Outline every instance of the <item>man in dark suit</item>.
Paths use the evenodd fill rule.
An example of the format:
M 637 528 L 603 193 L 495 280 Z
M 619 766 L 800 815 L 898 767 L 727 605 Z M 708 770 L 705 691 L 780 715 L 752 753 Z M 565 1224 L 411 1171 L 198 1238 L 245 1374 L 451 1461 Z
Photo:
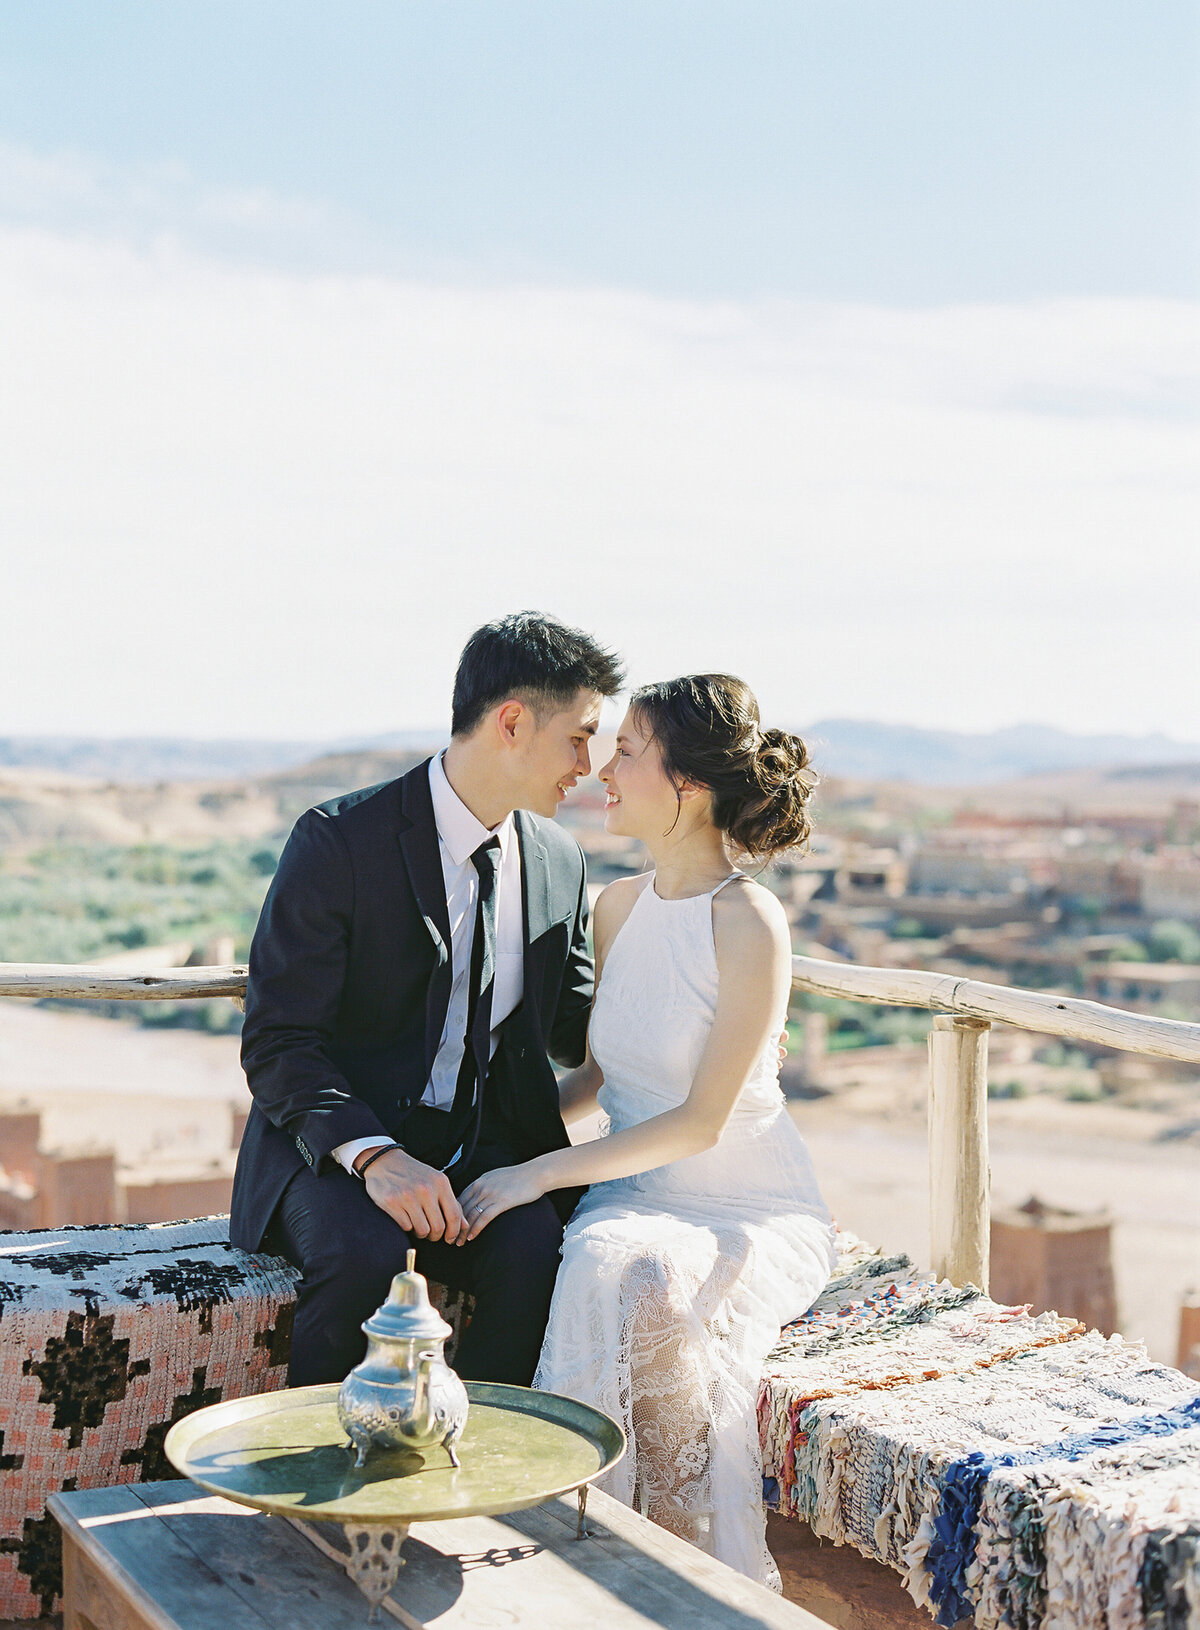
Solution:
M 534 1373 L 558 1263 L 562 1226 L 578 1195 L 565 1191 L 508 1212 L 471 1242 L 457 1196 L 476 1176 L 567 1144 L 551 1061 L 582 1062 L 592 988 L 584 860 L 577 844 L 547 817 L 589 766 L 589 746 L 604 698 L 620 689 L 619 663 L 585 634 L 529 612 L 481 627 L 463 651 L 455 681 L 451 741 L 445 752 L 390 783 L 347 794 L 308 811 L 295 825 L 267 896 L 251 949 L 242 1057 L 254 1102 L 241 1146 L 233 1194 L 230 1237 L 241 1248 L 277 1250 L 300 1268 L 290 1380 L 292 1386 L 340 1380 L 363 1355 L 362 1321 L 381 1303 L 411 1244 L 430 1277 L 473 1292 L 476 1311 L 457 1354 L 464 1376 L 528 1385 Z

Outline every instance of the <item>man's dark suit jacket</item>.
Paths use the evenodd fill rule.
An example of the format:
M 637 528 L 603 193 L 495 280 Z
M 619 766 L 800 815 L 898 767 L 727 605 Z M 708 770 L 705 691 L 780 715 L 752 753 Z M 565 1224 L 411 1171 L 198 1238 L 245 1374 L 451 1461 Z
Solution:
M 403 1117 L 423 1097 L 443 1027 L 451 990 L 450 929 L 426 760 L 400 779 L 336 798 L 303 814 L 289 837 L 252 943 L 241 1057 L 254 1100 L 239 1154 L 231 1207 L 231 1240 L 242 1249 L 258 1250 L 282 1191 L 303 1161 L 321 1175 L 339 1169 L 330 1151 L 348 1140 L 375 1135 L 402 1139 Z M 523 1001 L 503 1023 L 486 1085 L 487 1122 L 518 1161 L 567 1145 L 550 1057 L 570 1066 L 583 1061 L 594 970 L 586 943 L 587 905 L 584 861 L 578 845 L 555 824 L 519 810 L 514 817 L 521 858 L 525 937 Z M 563 1190 L 551 1196 L 566 1218 L 580 1191 Z

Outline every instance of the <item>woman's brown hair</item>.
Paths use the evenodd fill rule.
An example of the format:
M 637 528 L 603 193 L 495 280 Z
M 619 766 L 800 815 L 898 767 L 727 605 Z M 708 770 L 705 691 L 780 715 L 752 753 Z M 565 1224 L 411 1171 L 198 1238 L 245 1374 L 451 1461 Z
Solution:
M 804 845 L 812 829 L 808 805 L 817 780 L 803 739 L 784 730 L 761 730 L 758 703 L 748 686 L 735 676 L 703 673 L 640 687 L 631 697 L 630 710 L 658 742 L 664 770 L 677 789 L 686 780 L 711 790 L 714 823 L 740 851 L 758 860 Z

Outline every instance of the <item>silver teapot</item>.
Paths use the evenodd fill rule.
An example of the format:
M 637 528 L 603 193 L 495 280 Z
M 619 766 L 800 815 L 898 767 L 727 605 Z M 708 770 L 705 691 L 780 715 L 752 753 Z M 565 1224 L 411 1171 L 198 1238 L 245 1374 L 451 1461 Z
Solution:
M 408 1251 L 406 1270 L 394 1276 L 387 1300 L 361 1327 L 369 1340 L 365 1358 L 342 1382 L 337 1398 L 338 1419 L 357 1454 L 355 1466 L 363 1467 L 370 1449 L 423 1449 L 443 1444 L 455 1469 L 460 1466 L 455 1445 L 466 1423 L 469 1405 L 465 1386 L 443 1358 L 443 1344 L 453 1330 L 429 1303 L 427 1281 L 415 1269 L 416 1252 Z

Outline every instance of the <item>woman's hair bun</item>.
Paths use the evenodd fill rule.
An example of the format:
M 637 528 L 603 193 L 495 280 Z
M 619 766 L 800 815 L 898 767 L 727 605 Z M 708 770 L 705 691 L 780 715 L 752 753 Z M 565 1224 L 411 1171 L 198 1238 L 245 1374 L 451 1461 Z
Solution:
M 811 817 L 808 806 L 818 779 L 812 768 L 807 745 L 799 735 L 778 729 L 770 729 L 761 733 L 754 761 L 755 774 L 765 802 L 758 811 L 747 811 L 738 831 L 729 833 L 752 855 L 802 847 L 811 834 Z
M 738 851 L 759 860 L 805 844 L 812 828 L 808 805 L 817 782 L 804 741 L 797 735 L 781 730 L 760 730 L 758 703 L 747 685 L 733 675 L 711 674 L 689 676 L 640 688 L 630 700 L 634 715 L 647 725 L 658 744 L 665 772 L 676 785 L 685 780 L 709 788 L 713 795 L 713 820 Z

